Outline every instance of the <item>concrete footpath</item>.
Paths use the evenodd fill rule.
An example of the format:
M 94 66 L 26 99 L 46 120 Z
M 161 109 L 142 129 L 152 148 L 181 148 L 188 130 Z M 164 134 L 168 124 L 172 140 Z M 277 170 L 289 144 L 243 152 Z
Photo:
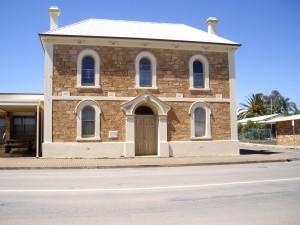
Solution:
M 6 158 L 0 158 L 0 169 L 61 169 L 88 168 L 92 169 L 99 168 L 123 168 L 146 167 L 162 167 L 185 166 L 217 165 L 228 164 L 258 163 L 279 162 L 284 162 L 300 160 L 300 154 L 297 155 L 285 153 L 260 153 L 256 154 L 250 154 L 234 156 L 221 156 L 199 157 L 166 158 L 150 157 L 123 158 L 119 159 L 65 159 L 43 158 L 26 157 Z

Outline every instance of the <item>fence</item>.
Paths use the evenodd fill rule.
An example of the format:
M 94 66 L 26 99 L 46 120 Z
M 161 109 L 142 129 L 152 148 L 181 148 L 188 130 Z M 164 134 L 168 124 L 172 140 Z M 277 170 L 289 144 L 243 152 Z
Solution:
M 240 131 L 239 134 L 239 140 L 242 142 L 261 143 L 271 144 L 275 144 L 276 142 L 275 138 L 276 138 L 274 133 L 271 128 L 262 128 L 264 129 L 258 128 L 252 128 L 244 132 Z

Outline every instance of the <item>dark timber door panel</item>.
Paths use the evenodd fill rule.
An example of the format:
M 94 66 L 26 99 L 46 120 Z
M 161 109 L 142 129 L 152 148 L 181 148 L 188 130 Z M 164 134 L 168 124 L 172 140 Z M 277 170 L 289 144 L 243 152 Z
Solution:
M 156 146 L 157 133 L 155 116 L 153 115 L 136 115 L 135 118 L 135 147 L 136 155 L 153 155 L 157 154 Z

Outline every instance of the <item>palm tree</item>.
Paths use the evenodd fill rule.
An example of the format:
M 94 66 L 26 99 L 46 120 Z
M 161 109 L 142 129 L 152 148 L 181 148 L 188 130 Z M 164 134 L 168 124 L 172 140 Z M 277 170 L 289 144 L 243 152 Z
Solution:
M 249 98 L 248 96 L 247 103 L 245 104 L 240 104 L 242 108 L 240 109 L 239 118 L 246 118 L 264 115 L 266 115 L 268 111 L 265 103 L 264 96 L 262 93 L 258 93 L 256 94 L 252 94 Z

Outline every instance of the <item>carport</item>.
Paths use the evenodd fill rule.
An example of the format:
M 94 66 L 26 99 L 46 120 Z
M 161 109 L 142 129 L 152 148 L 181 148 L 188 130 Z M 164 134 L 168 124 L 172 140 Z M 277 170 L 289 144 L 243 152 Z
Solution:
M 1 151 L 9 151 L 5 153 L 1 152 L 1 156 L 7 157 L 8 156 L 14 156 L 14 149 L 21 148 L 27 148 L 32 151 L 30 156 L 34 156 L 39 157 L 41 152 L 41 145 L 43 138 L 42 126 L 43 124 L 43 94 L 31 94 L 9 93 L 0 93 L 0 143 L 2 146 Z

